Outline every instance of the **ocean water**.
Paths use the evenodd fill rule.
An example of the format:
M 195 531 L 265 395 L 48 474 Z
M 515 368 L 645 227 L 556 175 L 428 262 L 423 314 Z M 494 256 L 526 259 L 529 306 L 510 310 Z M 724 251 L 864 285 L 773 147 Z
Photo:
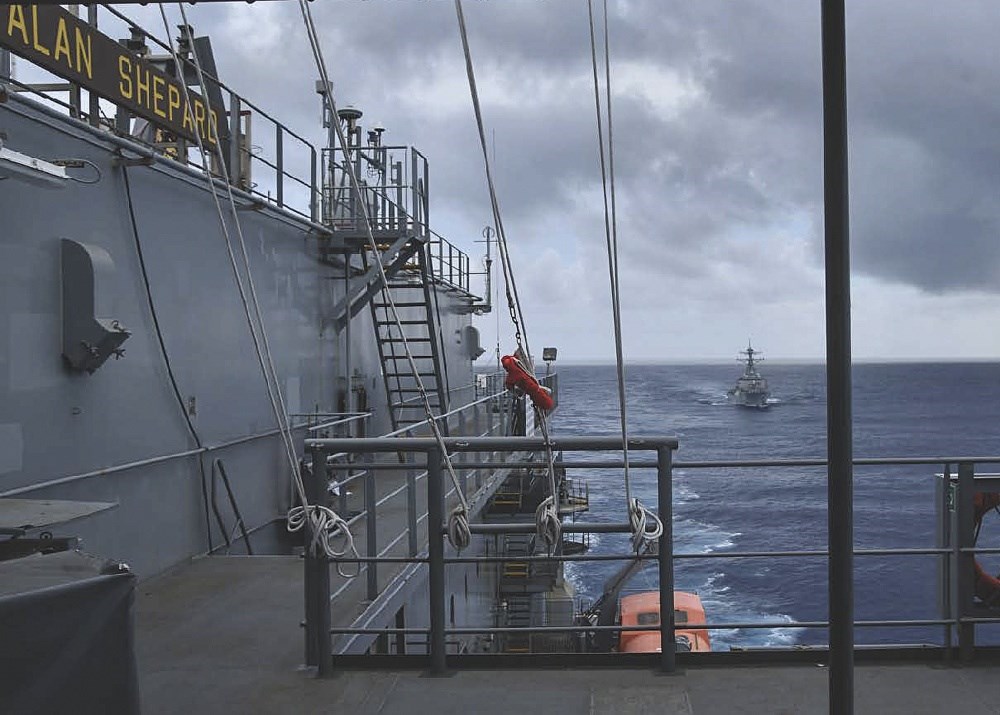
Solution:
M 725 393 L 741 372 L 739 364 L 727 365 L 628 365 L 626 383 L 629 430 L 632 435 L 673 435 L 681 442 L 675 461 L 774 458 L 826 458 L 824 366 L 763 363 L 761 370 L 771 385 L 772 403 L 768 410 L 749 410 L 727 404 Z M 965 364 L 863 364 L 853 366 L 854 457 L 987 456 L 1000 454 L 1000 363 Z M 825 469 L 784 467 L 748 469 L 676 469 L 674 476 L 674 532 L 676 554 L 715 554 L 730 551 L 825 549 L 827 525 Z M 742 559 L 681 559 L 675 560 L 676 588 L 699 593 L 711 622 L 774 622 L 775 628 L 712 631 L 713 650 L 737 646 L 785 646 L 828 642 L 825 629 L 780 628 L 781 623 L 827 619 L 827 562 L 822 556 Z M 855 468 L 854 537 L 857 548 L 936 547 L 935 485 L 940 466 L 885 466 Z M 855 556 L 855 618 L 859 620 L 939 618 L 936 556 L 859 556 Z M 560 405 L 552 426 L 556 435 L 619 434 L 616 376 L 614 366 L 560 366 Z M 570 475 L 590 483 L 591 511 L 586 520 L 623 521 L 626 516 L 622 470 L 578 469 Z M 942 628 L 857 628 L 856 643 L 943 643 Z M 567 574 L 582 601 L 595 599 L 617 567 L 616 563 L 569 564 Z M 647 506 L 656 507 L 655 470 L 641 470 L 632 474 L 633 491 Z M 629 548 L 627 535 L 603 535 L 592 543 L 591 553 L 624 553 Z M 979 546 L 1000 546 L 1000 514 L 985 520 Z M 628 591 L 657 588 L 657 569 L 653 562 L 632 580 Z M 1000 642 L 1000 628 L 979 627 L 981 642 Z M 990 572 L 1000 572 L 1000 556 L 979 558 Z M 1000 472 L 1000 465 L 979 470 Z

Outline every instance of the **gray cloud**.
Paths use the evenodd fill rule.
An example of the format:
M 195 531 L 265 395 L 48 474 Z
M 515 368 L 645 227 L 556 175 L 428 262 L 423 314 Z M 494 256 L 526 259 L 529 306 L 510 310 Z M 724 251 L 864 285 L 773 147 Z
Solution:
M 822 105 L 818 3 L 784 0 L 690 2 L 686 0 L 613 0 L 610 4 L 615 89 L 615 141 L 622 262 L 636 282 L 684 289 L 706 314 L 736 309 L 750 290 L 748 275 L 767 285 L 754 298 L 787 311 L 815 289 L 822 264 Z M 1000 284 L 1000 204 L 997 199 L 1000 99 L 992 33 L 1000 20 L 1000 5 L 982 0 L 943 5 L 926 0 L 848 2 L 853 263 L 856 272 L 877 282 L 937 293 L 995 292 Z M 550 248 L 565 259 L 546 258 L 551 283 L 537 284 L 539 300 L 566 306 L 577 300 L 599 302 L 607 286 L 586 5 L 578 0 L 465 2 L 486 122 L 496 137 L 498 186 L 511 239 L 529 257 Z M 389 141 L 417 144 L 431 161 L 434 212 L 469 251 L 490 212 L 452 2 L 388 0 L 325 2 L 312 4 L 340 103 L 353 102 L 389 128 Z M 211 29 L 223 78 L 319 143 L 322 138 L 312 65 L 296 4 L 264 3 L 251 6 L 197 7 L 189 11 L 201 30 Z M 674 297 L 644 287 L 636 311 L 659 299 L 668 307 Z

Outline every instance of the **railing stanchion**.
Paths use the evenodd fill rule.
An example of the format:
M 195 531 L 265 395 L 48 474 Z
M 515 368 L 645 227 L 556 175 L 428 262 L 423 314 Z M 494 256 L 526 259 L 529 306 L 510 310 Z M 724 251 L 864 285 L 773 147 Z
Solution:
M 974 474 L 974 465 L 969 462 L 959 462 L 958 469 L 957 511 L 958 515 L 958 544 L 960 549 L 972 548 L 975 544 L 975 525 L 974 502 L 975 491 Z M 957 561 L 958 605 L 957 612 L 959 617 L 970 616 L 975 588 L 975 554 L 961 550 Z M 971 623 L 960 623 L 958 629 L 960 662 L 967 663 L 972 662 L 975 640 L 975 625 Z
M 414 558 L 418 552 L 418 535 L 417 531 L 418 527 L 417 514 L 417 490 L 416 473 L 412 466 L 407 472 L 406 476 L 407 522 L 409 555 Z M 407 453 L 406 459 L 409 463 L 413 461 L 412 452 Z
M 319 675 L 324 677 L 332 674 L 332 658 L 329 561 L 325 551 L 314 553 L 308 546 L 313 540 L 312 520 L 307 519 L 305 534 L 306 551 L 305 558 L 306 665 L 318 667 Z M 304 484 L 307 498 L 311 504 L 325 504 L 325 489 L 327 480 L 326 449 L 319 448 L 312 451 L 313 474 L 311 479 L 306 479 Z
M 444 536 L 442 532 L 444 503 L 443 491 L 442 454 L 438 449 L 428 449 L 427 454 L 428 474 L 427 478 L 428 500 L 428 528 L 430 636 L 429 643 L 431 662 L 431 673 L 435 675 L 445 674 L 446 670 L 445 637 L 445 589 Z
M 468 455 L 465 451 L 458 454 L 458 474 L 460 487 L 463 498 L 468 496 L 468 471 L 462 468 L 468 459 Z M 467 419 L 464 410 L 459 413 L 459 434 L 466 436 L 469 434 L 467 430 Z
M 950 664 L 954 661 L 953 652 L 955 631 L 958 620 L 958 603 L 956 583 L 956 572 L 959 562 L 958 539 L 955 538 L 954 521 L 958 513 L 953 501 L 956 493 L 951 478 L 951 464 L 945 463 L 942 478 L 943 483 L 938 505 L 939 513 L 940 546 L 951 547 L 951 553 L 942 554 L 940 573 L 941 577 L 940 591 L 942 595 L 942 617 L 953 620 L 944 627 L 945 662 Z
M 229 116 L 229 130 L 230 136 L 228 150 L 230 184 L 242 189 L 242 179 L 244 175 L 242 160 L 243 156 L 243 139 L 241 125 L 241 98 L 236 94 L 230 91 Z
M 378 557 L 377 532 L 377 506 L 376 483 L 375 470 L 367 468 L 365 463 L 366 471 L 364 486 L 365 496 L 366 551 L 369 557 Z M 368 562 L 367 575 L 367 597 L 369 601 L 374 601 L 378 596 L 378 562 Z M 370 455 L 366 453 L 364 463 L 370 462 Z
M 282 126 L 276 123 L 276 134 L 275 138 L 276 144 L 276 158 L 275 162 L 276 182 L 276 193 L 277 203 L 279 207 L 284 207 L 284 162 L 283 139 L 283 133 Z
M 661 670 L 666 673 L 674 673 L 676 666 L 676 656 L 674 602 L 673 596 L 674 586 L 674 575 L 672 545 L 672 449 L 668 447 L 657 447 L 657 474 L 658 514 L 664 528 L 658 543 L 658 557 L 659 579 L 661 656 L 660 661 Z
M 477 404 L 473 406 L 473 434 L 478 437 L 482 435 L 480 410 L 484 408 L 482 404 Z M 477 491 L 482 487 L 482 474 L 480 469 L 476 469 L 474 473 L 475 475 L 475 487 Z M 481 461 L 481 453 L 477 453 L 476 458 L 477 461 Z

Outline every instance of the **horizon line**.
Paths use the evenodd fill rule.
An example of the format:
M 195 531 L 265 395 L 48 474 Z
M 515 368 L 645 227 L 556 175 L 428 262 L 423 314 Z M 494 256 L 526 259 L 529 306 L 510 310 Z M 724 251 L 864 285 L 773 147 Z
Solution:
M 1000 363 L 1000 356 L 994 357 L 895 357 L 891 358 L 879 357 L 862 357 L 852 359 L 852 364 L 858 365 L 863 364 L 979 364 Z M 741 361 L 739 358 L 726 359 L 718 358 L 664 358 L 662 359 L 645 359 L 625 360 L 625 365 L 727 365 Z M 612 366 L 616 364 L 615 359 L 604 358 L 584 359 L 555 360 L 552 367 L 565 366 Z M 775 358 L 761 360 L 765 363 L 785 365 L 821 365 L 826 364 L 825 358 Z

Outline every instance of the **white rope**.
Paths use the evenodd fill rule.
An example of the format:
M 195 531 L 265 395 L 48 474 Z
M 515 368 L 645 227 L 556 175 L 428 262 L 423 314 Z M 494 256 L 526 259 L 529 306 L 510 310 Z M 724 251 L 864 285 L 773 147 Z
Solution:
M 307 506 L 301 505 L 289 510 L 287 517 L 287 530 L 292 533 L 302 530 L 307 521 L 311 520 L 312 540 L 306 547 L 310 553 L 324 553 L 331 558 L 335 559 L 352 554 L 355 558 L 359 556 L 348 522 L 329 507 L 318 505 Z M 361 568 L 360 561 L 356 565 L 355 573 L 345 573 L 338 561 L 336 569 L 340 576 L 350 579 L 359 575 Z M 339 550 L 333 546 L 331 539 L 339 533 L 344 540 L 344 546 Z
M 402 326 L 401 320 L 389 290 L 385 291 L 392 318 L 401 338 L 405 355 L 417 387 L 428 424 L 441 451 L 443 461 L 460 503 L 451 513 L 448 520 L 447 533 L 453 547 L 459 550 L 466 548 L 471 542 L 471 531 L 469 527 L 469 508 L 467 500 L 447 449 L 414 358 Z M 349 145 L 339 120 L 332 89 L 318 36 L 307 0 L 299 0 L 299 5 L 316 65 L 325 90 L 323 94 L 345 159 L 345 166 L 361 211 L 370 248 L 373 253 L 382 285 L 387 286 L 388 282 L 377 243 L 373 235 L 370 218 L 359 179 L 350 160 Z M 430 525 L 433 530 L 439 525 Z
M 536 534 L 546 545 L 550 553 L 561 540 L 562 525 L 559 515 L 555 496 L 550 496 L 541 502 L 536 511 Z
M 595 33 L 592 0 L 588 0 L 588 9 L 600 160 L 604 202 L 605 225 L 616 354 L 616 367 L 624 468 L 624 488 L 629 521 L 632 526 L 632 542 L 637 552 L 641 546 L 659 537 L 663 532 L 663 526 L 657 515 L 642 505 L 640 501 L 632 496 L 629 465 L 627 418 L 621 320 L 620 285 L 618 256 L 613 134 L 607 0 L 603 0 L 606 101 L 608 124 L 608 134 L 607 167 L 605 161 L 605 151 L 599 88 Z M 646 532 L 646 524 L 650 519 L 654 523 L 651 531 Z M 609 203 L 609 176 L 610 180 L 610 208 Z
M 632 533 L 631 539 L 634 550 L 638 553 L 643 546 L 648 546 L 663 535 L 663 525 L 657 514 L 646 507 L 637 499 L 632 499 L 629 503 L 628 515 Z M 652 527 L 648 526 L 651 522 Z
M 229 179 L 229 174 L 218 140 L 213 147 L 228 199 L 247 282 L 245 287 L 238 262 L 232 245 L 233 241 L 216 188 L 200 128 L 196 121 L 186 82 L 182 81 L 181 88 L 208 183 L 216 208 L 231 265 L 257 357 L 263 373 L 269 401 L 281 434 L 285 455 L 288 461 L 292 483 L 301 505 L 291 508 L 287 518 L 289 532 L 301 529 L 308 515 L 313 521 L 312 526 L 314 537 L 310 546 L 314 554 L 320 547 L 331 558 L 351 552 L 358 556 L 353 537 L 345 522 L 329 508 L 318 506 L 310 507 L 296 457 L 296 452 L 278 377 L 263 320 L 235 198 Z M 158 3 L 170 50 L 178 77 L 185 77 L 184 69 L 174 44 L 164 5 Z M 192 52 L 192 63 L 196 71 L 200 88 L 207 102 L 207 86 L 197 52 Z M 341 525 L 345 541 L 344 550 L 339 551 L 330 544 L 329 535 Z M 184 25 L 190 27 L 183 4 L 178 4 Z M 213 121 L 209 110 L 209 123 Z

